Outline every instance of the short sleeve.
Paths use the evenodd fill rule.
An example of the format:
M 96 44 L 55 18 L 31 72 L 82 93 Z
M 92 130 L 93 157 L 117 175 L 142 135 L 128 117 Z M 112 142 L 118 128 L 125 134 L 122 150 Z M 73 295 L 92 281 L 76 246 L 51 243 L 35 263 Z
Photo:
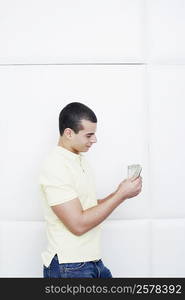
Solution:
M 55 173 L 57 172 L 46 170 L 44 171 L 39 178 L 39 182 L 42 187 L 43 192 L 45 198 L 49 205 L 50 206 L 51 206 L 64 203 L 78 197 L 78 195 L 75 189 L 73 180 L 69 171 L 64 168 L 63 168 L 60 173 L 60 174 Z

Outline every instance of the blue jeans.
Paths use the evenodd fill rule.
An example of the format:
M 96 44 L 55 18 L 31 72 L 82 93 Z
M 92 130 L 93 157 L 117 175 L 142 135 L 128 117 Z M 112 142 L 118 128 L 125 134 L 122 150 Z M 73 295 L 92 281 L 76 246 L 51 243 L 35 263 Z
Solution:
M 52 260 L 49 266 L 47 268 L 44 264 L 43 267 L 43 274 L 44 278 L 112 278 L 112 275 L 109 269 L 105 267 L 101 259 L 97 261 L 80 262 L 74 263 L 60 263 L 59 265 L 58 257 L 59 256 L 55 255 Z

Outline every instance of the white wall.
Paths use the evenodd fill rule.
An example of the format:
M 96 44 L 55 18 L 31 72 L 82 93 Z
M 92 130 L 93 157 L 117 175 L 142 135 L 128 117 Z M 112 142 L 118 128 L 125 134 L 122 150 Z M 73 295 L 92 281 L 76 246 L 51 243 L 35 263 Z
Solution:
M 185 228 L 184 173 L 183 169 L 185 165 L 183 135 L 185 127 L 184 117 L 185 75 L 185 40 L 184 36 L 185 22 L 185 0 L 31 0 L 0 0 L 0 97 L 1 101 L 0 118 L 1 142 L 0 170 L 1 186 L 0 235 L 0 277 L 42 277 L 42 263 L 40 255 L 46 244 L 45 227 L 38 185 L 38 179 L 43 160 L 53 146 L 57 144 L 59 136 L 58 125 L 59 112 L 68 102 L 77 101 L 85 103 L 94 110 L 98 118 L 97 143 L 86 155 L 93 166 L 96 176 L 98 198 L 104 197 L 113 191 L 127 175 L 127 164 L 140 163 L 143 167 L 143 192 L 138 196 L 127 200 L 112 213 L 104 224 L 102 244 L 104 262 L 111 270 L 114 277 L 185 277 L 185 263 L 183 257 L 185 246 Z

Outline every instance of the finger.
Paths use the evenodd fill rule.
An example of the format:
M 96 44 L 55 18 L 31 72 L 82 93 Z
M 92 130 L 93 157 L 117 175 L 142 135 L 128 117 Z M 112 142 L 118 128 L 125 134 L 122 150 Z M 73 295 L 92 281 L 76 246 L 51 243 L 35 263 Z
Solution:
M 131 177 L 131 179 L 132 183 L 134 181 L 138 181 L 139 179 L 139 177 L 136 177 L 135 176 Z
M 135 181 L 137 178 L 134 176 L 133 175 L 130 179 L 132 180 L 130 181 Z

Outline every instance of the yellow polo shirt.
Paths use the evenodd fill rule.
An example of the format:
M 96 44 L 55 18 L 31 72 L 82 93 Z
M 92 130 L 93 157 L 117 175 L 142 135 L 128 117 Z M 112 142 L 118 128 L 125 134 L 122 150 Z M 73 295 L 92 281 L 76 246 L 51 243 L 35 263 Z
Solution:
M 60 146 L 55 146 L 45 160 L 39 177 L 39 185 L 43 202 L 44 214 L 46 222 L 46 230 L 48 242 L 47 249 L 41 254 L 44 266 L 48 267 L 55 254 L 58 254 L 59 263 L 63 263 L 82 262 L 101 259 L 100 246 L 101 223 L 82 235 L 78 236 L 69 231 L 69 230 L 56 215 L 51 208 L 52 206 L 66 202 L 78 197 L 84 210 L 97 205 L 97 200 L 93 175 L 90 165 L 87 162 L 83 154 L 76 154 Z

